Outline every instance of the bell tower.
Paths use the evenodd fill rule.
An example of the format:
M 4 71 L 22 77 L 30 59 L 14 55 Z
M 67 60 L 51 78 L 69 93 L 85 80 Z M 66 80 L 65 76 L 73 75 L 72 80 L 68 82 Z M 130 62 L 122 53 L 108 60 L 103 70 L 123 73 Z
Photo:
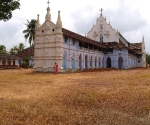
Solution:
M 58 72 L 62 72 L 62 51 L 63 43 L 62 45 L 63 40 L 62 25 L 60 14 L 60 11 L 58 11 L 58 16 L 56 24 L 51 21 L 51 17 L 49 3 L 50 3 L 49 0 L 48 0 L 48 4 L 47 11 L 45 18 L 45 21 L 41 26 L 39 18 L 39 14 L 38 14 L 36 26 L 35 30 L 35 34 L 34 57 L 34 64 L 33 71 L 38 72 L 54 72 L 54 64 L 57 63 L 59 67 Z

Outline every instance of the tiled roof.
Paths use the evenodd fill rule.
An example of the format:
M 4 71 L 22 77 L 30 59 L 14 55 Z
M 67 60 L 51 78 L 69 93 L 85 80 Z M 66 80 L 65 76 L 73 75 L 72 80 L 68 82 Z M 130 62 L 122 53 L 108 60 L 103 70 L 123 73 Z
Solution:
M 5 54 L 0 54 L 0 58 L 1 58 L 14 59 L 19 58 L 15 55 Z
M 62 31 L 65 36 L 68 36 L 78 40 L 81 42 L 83 42 L 95 45 L 101 48 L 107 48 L 102 42 L 98 42 L 96 41 L 83 36 L 73 32 L 66 29 L 62 28 Z
M 130 49 L 135 52 L 135 53 L 139 55 L 142 54 L 142 43 L 129 43 L 129 49 Z
M 30 48 L 25 49 L 22 51 L 16 54 L 16 56 L 18 56 L 20 58 L 26 58 L 30 56 L 34 56 L 34 47 L 30 47 Z

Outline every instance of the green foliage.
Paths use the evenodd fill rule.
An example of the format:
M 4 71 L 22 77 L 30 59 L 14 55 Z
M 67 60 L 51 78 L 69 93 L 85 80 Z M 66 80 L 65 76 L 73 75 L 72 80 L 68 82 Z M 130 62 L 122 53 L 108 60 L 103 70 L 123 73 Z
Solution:
M 26 46 L 22 43 L 21 42 L 18 46 L 18 50 L 21 51 L 23 51 L 25 47 Z
M 149 64 L 150 64 L 150 54 L 147 53 L 146 56 L 146 63 Z
M 4 54 L 5 52 L 6 54 L 6 47 L 4 45 L 0 45 L 0 53 Z
M 20 45 L 16 45 L 10 49 L 9 53 L 13 55 L 16 54 L 21 51 L 24 50 L 25 46 L 23 43 L 18 44 Z
M 15 53 L 14 48 L 11 48 L 9 52 L 9 54 L 14 55 Z
M 22 67 L 25 68 L 27 67 L 27 62 L 24 61 L 22 64 Z
M 15 45 L 15 46 L 10 49 L 9 53 L 13 55 L 18 53 L 19 51 L 18 46 Z
M 20 0 L 0 0 L 0 20 L 9 21 L 7 20 L 11 19 L 12 15 L 12 11 L 17 10 L 15 9 L 19 9 L 20 3 L 18 1 Z
M 28 40 L 30 45 L 30 48 L 34 43 L 35 33 L 36 21 L 37 20 L 33 19 L 29 22 L 27 19 L 27 24 L 25 24 L 27 27 L 27 29 L 22 32 L 25 34 L 24 36 L 26 42 L 27 39 Z

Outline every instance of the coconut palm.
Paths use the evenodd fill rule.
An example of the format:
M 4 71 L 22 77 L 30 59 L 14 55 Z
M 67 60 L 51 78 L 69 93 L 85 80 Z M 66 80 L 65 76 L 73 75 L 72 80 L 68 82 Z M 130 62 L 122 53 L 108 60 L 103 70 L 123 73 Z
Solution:
M 14 55 L 15 53 L 14 48 L 11 48 L 9 52 L 9 54 Z
M 20 51 L 24 50 L 25 46 L 23 43 L 19 43 L 18 48 L 19 52 Z
M 19 52 L 19 49 L 17 45 L 16 45 L 13 47 L 15 54 Z
M 18 47 L 16 45 L 10 49 L 9 53 L 13 55 L 18 53 L 19 51 Z
M 4 45 L 0 45 L 0 53 L 6 53 L 6 47 Z
M 24 37 L 26 42 L 27 39 L 30 45 L 30 48 L 32 44 L 33 45 L 34 44 L 35 32 L 36 21 L 37 20 L 33 19 L 30 21 L 27 20 L 27 24 L 25 24 L 27 27 L 27 29 L 22 32 L 25 33 Z

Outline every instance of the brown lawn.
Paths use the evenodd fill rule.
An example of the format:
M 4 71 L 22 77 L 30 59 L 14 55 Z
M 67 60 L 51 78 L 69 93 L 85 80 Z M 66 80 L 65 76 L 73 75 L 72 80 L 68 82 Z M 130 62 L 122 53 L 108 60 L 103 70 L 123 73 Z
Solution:
M 33 73 L 31 69 L 21 69 L 19 70 L 0 70 L 0 125 L 150 125 L 150 69 L 141 69 L 127 70 L 117 71 L 119 70 L 88 72 L 65 74 L 57 74 L 57 75 L 50 73 Z

